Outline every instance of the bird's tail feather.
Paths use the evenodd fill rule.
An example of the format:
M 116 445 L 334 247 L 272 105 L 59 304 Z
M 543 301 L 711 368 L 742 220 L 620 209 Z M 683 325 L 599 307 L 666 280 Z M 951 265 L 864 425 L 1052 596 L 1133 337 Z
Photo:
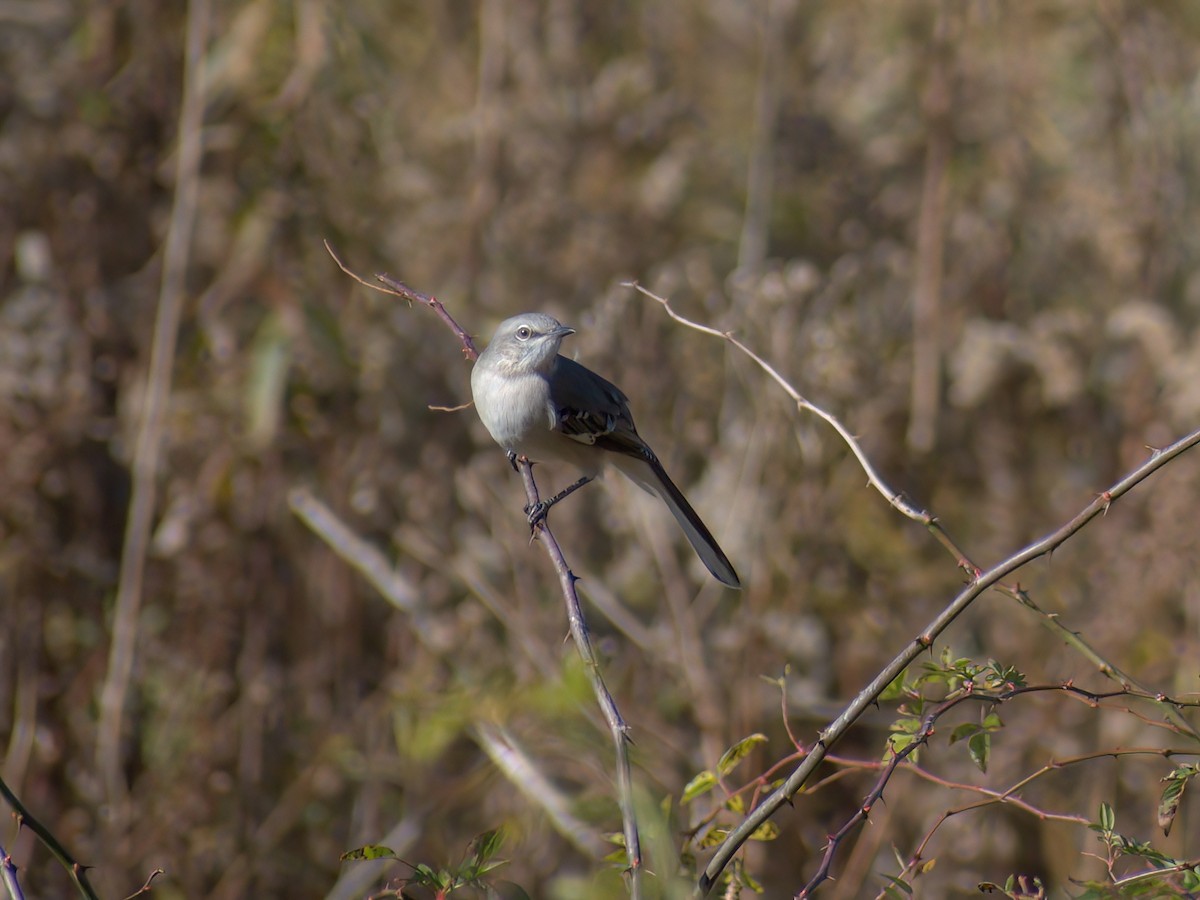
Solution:
M 736 571 L 705 524 L 678 488 L 671 480 L 657 459 L 647 460 L 630 456 L 612 460 L 622 472 L 640 487 L 661 498 L 670 510 L 704 565 L 717 580 L 731 588 L 740 589 L 741 585 Z

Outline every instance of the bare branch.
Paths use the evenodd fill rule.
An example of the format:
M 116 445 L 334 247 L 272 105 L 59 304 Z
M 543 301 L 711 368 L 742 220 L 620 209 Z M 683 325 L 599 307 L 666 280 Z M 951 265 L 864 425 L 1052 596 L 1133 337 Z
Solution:
M 171 390 L 173 361 L 186 290 L 186 279 L 199 195 L 200 170 L 203 153 L 201 134 L 205 104 L 205 80 L 202 73 L 210 19 L 210 0 L 190 0 L 187 7 L 186 46 L 183 93 L 179 118 L 174 197 L 164 250 L 158 307 L 154 327 L 144 403 L 132 465 L 132 486 L 123 544 L 107 672 L 100 694 L 100 710 L 97 728 L 96 763 L 116 815 L 123 817 L 128 813 L 120 747 L 124 708 L 132 675 L 146 555 L 154 511 L 164 421 Z
M 49 851 L 68 873 L 81 895 L 89 900 L 99 900 L 98 896 L 88 880 L 87 871 L 90 867 L 79 864 L 58 840 L 53 833 L 32 815 L 4 781 L 0 779 L 0 794 L 13 810 L 18 824 L 21 828 L 28 828 Z
M 463 345 L 463 351 L 466 358 L 473 361 L 478 357 L 478 351 L 471 336 L 460 327 L 435 297 L 416 290 L 385 273 L 377 273 L 375 277 L 383 286 L 372 283 L 356 273 L 345 264 L 328 240 L 324 240 L 324 246 L 341 270 L 360 284 L 372 290 L 404 299 L 410 304 L 417 303 L 431 309 L 455 334 Z
M 10 856 L 4 848 L 0 845 L 0 879 L 11 900 L 24 900 L 24 895 L 17 877 L 17 869 Z
M 618 802 L 621 809 L 632 897 L 636 900 L 641 896 L 642 861 L 634 803 L 628 745 L 628 729 L 604 681 L 590 641 L 590 633 L 576 589 L 577 578 L 571 571 L 544 517 L 534 529 L 533 535 L 545 548 L 558 575 L 571 632 L 577 651 L 584 663 L 596 697 L 613 739 L 616 758 Z M 376 275 L 383 288 L 372 285 L 349 269 L 326 241 L 325 246 L 340 268 L 360 284 L 428 307 L 433 310 L 460 340 L 467 359 L 475 360 L 478 352 L 471 337 L 453 318 L 436 298 L 415 290 L 386 274 Z M 530 507 L 540 500 L 530 461 L 522 459 L 519 466 Z

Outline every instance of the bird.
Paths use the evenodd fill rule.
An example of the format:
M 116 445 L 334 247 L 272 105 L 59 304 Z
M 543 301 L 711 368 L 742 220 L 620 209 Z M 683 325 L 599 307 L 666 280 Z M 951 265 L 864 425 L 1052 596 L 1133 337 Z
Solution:
M 625 395 L 616 385 L 582 365 L 558 353 L 564 338 L 577 332 L 547 314 L 528 311 L 501 322 L 486 349 L 477 358 L 470 377 L 475 410 L 492 438 L 504 449 L 514 467 L 519 456 L 534 462 L 560 461 L 570 463 L 582 472 L 581 478 L 548 500 L 526 509 L 531 525 L 535 525 L 553 505 L 597 477 L 607 463 L 666 504 L 706 568 L 721 584 L 740 590 L 741 584 L 736 571 L 706 525 L 668 475 L 654 451 L 638 433 Z

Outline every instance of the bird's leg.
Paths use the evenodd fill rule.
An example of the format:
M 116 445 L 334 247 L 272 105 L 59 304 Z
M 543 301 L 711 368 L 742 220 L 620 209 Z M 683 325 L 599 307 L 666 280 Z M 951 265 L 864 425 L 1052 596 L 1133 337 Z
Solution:
M 518 463 L 518 456 L 514 450 L 506 450 L 506 455 L 509 462 L 515 472 L 519 472 Z
M 530 526 L 534 527 L 545 518 L 550 508 L 568 496 L 594 479 L 593 475 L 585 475 L 549 499 L 540 501 L 535 504 L 527 505 L 524 510 L 528 517 Z

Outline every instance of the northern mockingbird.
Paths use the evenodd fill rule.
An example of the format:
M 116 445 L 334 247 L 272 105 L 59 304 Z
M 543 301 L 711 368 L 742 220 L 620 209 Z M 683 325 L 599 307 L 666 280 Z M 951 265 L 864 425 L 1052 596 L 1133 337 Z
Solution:
M 582 477 L 562 492 L 526 511 L 535 524 L 553 504 L 597 477 L 606 462 L 613 465 L 637 485 L 664 500 L 706 568 L 723 584 L 740 589 L 739 577 L 711 533 L 665 471 L 654 452 L 638 434 L 624 394 L 615 385 L 581 365 L 557 354 L 563 338 L 575 332 L 550 316 L 538 313 L 525 313 L 503 321 L 472 369 L 471 382 L 474 404 L 485 427 L 514 463 L 518 455 L 533 461 L 565 461 L 582 470 Z

